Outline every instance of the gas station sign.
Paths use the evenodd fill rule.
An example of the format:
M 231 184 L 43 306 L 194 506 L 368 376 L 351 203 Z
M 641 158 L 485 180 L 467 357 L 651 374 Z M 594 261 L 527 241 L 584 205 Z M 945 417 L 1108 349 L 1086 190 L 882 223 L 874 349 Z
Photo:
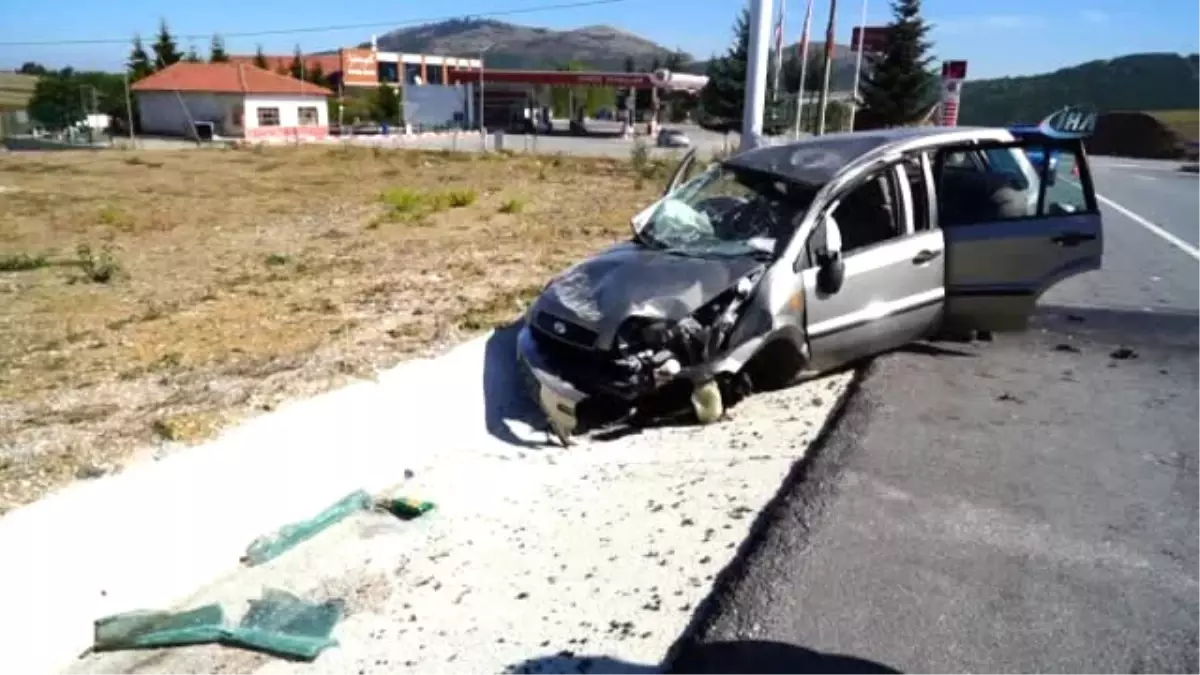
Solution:
M 851 46 L 852 51 L 863 50 L 863 54 L 879 54 L 885 51 L 889 30 L 889 26 L 874 26 L 860 27 L 856 26 L 852 29 Z
M 967 71 L 967 61 L 963 60 L 942 62 L 942 71 L 941 124 L 945 126 L 957 126 L 961 95 L 961 87 Z

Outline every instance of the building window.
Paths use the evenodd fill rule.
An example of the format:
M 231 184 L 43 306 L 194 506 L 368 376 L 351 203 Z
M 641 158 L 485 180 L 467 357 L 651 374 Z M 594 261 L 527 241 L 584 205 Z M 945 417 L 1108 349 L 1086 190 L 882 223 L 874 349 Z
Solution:
M 379 82 L 394 83 L 399 81 L 399 64 L 390 62 L 381 62 L 377 62 L 377 74 Z
M 428 80 L 427 84 L 436 85 L 441 85 L 445 84 L 443 76 L 443 66 L 440 64 L 427 64 L 426 70 Z
M 275 107 L 269 108 L 257 108 L 257 117 L 259 127 L 280 126 L 280 115 L 279 108 Z
M 302 126 L 314 126 L 319 125 L 319 117 L 318 108 L 314 106 L 303 106 L 298 108 L 298 112 L 299 124 Z
M 404 71 L 404 84 L 417 84 L 420 79 L 420 64 L 412 63 L 403 63 Z

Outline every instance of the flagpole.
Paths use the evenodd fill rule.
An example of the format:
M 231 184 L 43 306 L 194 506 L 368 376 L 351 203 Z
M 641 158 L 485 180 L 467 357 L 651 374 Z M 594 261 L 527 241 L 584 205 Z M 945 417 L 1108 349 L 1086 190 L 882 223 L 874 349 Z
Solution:
M 800 80 L 796 105 L 796 116 L 794 128 L 795 139 L 799 139 L 802 127 L 802 118 L 804 99 L 806 92 L 807 66 L 808 62 L 813 0 L 807 0 L 806 9 L 800 44 Z
M 837 0 L 830 0 L 830 12 L 826 34 L 826 41 L 824 46 L 823 73 L 823 81 L 819 96 L 818 103 L 817 135 L 823 135 L 825 131 L 826 115 L 830 84 L 832 65 L 834 54 L 835 24 L 837 8 Z
M 783 60 L 783 37 L 785 29 L 786 7 L 786 0 L 780 0 L 780 14 L 778 21 L 775 37 L 775 60 L 773 78 L 772 103 L 776 103 L 778 99 L 779 93 L 780 76 Z
M 859 93 L 860 81 L 863 58 L 863 54 L 865 50 L 865 32 L 867 16 L 867 10 L 868 0 L 863 0 L 859 28 L 859 42 L 857 46 L 858 50 L 856 57 L 856 62 L 852 95 L 851 107 L 849 115 L 849 127 L 848 131 L 854 131 L 854 127 L 857 110 L 859 106 Z

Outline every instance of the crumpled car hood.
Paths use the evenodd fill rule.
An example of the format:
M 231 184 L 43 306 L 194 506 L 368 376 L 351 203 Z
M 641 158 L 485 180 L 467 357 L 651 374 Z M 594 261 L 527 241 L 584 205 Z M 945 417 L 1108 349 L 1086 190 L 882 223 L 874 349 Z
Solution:
M 676 320 L 687 316 L 764 264 L 750 257 L 710 258 L 685 257 L 643 247 L 633 242 L 623 242 L 574 266 L 555 279 L 533 305 L 531 317 L 542 311 L 598 333 L 596 348 L 610 349 L 617 330 L 625 319 L 634 315 Z

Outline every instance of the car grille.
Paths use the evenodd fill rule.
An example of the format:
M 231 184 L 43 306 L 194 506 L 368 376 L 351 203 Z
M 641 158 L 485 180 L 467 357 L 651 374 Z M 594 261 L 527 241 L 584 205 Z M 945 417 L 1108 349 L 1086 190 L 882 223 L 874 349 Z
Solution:
M 631 386 L 630 373 L 616 364 L 611 353 L 578 347 L 565 342 L 535 325 L 532 331 L 532 336 L 548 366 L 583 391 L 593 395 L 602 392 L 606 392 L 620 396 L 628 392 Z
M 535 327 L 556 339 L 586 348 L 594 348 L 598 337 L 598 333 L 568 321 L 560 319 L 545 312 L 539 312 L 534 321 Z

